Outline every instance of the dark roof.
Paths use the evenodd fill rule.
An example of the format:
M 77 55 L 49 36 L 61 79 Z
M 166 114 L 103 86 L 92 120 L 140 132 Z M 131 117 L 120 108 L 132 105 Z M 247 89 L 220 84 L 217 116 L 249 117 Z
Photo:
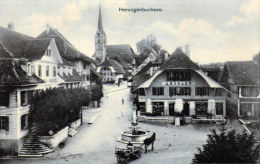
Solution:
M 236 85 L 260 85 L 260 78 L 259 80 L 260 73 L 260 69 L 259 65 L 253 63 L 253 61 L 234 61 L 232 62 L 226 62 L 226 65 L 231 77 Z
M 84 54 L 76 49 L 63 35 L 59 33 L 56 29 L 49 27 L 49 31 L 47 32 L 46 30 L 40 34 L 37 38 L 54 38 L 59 51 L 61 56 L 68 60 L 69 59 L 83 60 L 89 63 L 95 63 L 95 61 Z
M 12 53 L 0 42 L 0 58 L 13 58 L 14 57 Z
M 31 60 L 35 59 L 38 60 L 36 59 L 41 59 L 41 58 L 45 52 L 48 48 L 49 44 L 50 46 L 51 39 L 49 38 L 45 38 L 47 39 L 37 39 L 27 40 L 24 47 L 24 58 Z
M 165 69 L 199 69 L 199 66 L 190 59 L 181 49 L 177 48 L 174 52 L 169 58 L 161 67 L 160 69 L 162 70 Z
M 62 75 L 64 76 L 62 76 L 58 74 L 65 82 L 73 82 L 82 81 L 83 79 L 83 77 L 79 75 L 75 69 L 73 69 L 73 75 L 68 74 L 68 76 L 64 74 Z
M 105 61 L 98 66 L 101 67 L 113 67 L 116 73 L 124 74 L 126 72 L 122 69 L 124 68 L 116 61 L 112 59 L 105 59 Z
M 61 56 L 63 63 L 63 65 L 70 66 L 74 66 L 74 65 L 62 57 Z
M 123 68 L 127 69 L 132 68 L 130 64 L 124 61 L 121 56 L 116 56 L 111 59 L 113 59 L 119 63 Z
M 90 67 L 90 69 L 91 73 L 92 73 L 99 78 L 103 78 L 102 77 L 94 68 Z
M 107 53 L 107 57 L 112 58 L 119 55 L 120 56 L 124 59 L 127 63 L 132 64 L 133 60 L 137 57 L 133 50 L 129 44 L 124 44 L 120 45 L 107 45 L 107 49 L 106 47 Z
M 28 76 L 26 72 L 22 69 L 20 64 L 18 60 L 10 59 L 8 60 L 0 60 L 0 85 L 12 86 L 13 85 L 20 85 L 33 84 L 42 83 L 45 82 L 36 76 L 37 75 Z
M 143 71 L 141 72 L 132 78 L 133 82 L 132 86 L 134 87 L 132 88 L 133 90 L 137 88 L 138 86 L 142 84 L 151 77 L 150 76 L 150 75 L 145 72 L 147 71 Z
M 0 26 L 0 40 L 5 47 L 17 58 L 24 58 L 24 48 L 27 41 L 33 39 L 32 37 L 22 34 L 19 33 L 14 31 Z

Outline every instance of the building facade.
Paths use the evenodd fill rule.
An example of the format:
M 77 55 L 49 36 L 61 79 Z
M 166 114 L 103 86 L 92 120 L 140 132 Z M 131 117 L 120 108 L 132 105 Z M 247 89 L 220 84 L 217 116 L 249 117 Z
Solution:
M 260 68 L 259 64 L 252 61 L 241 61 L 237 62 L 226 62 L 224 68 L 222 77 L 221 82 L 226 88 L 230 90 L 227 99 L 227 107 L 229 111 L 228 115 L 241 118 L 250 119 L 259 119 L 260 117 Z
M 204 72 L 199 69 L 198 65 L 191 61 L 188 56 L 181 51 L 177 49 L 162 65 L 155 70 L 151 67 L 147 68 L 147 72 L 150 72 L 150 78 L 139 85 L 133 90 L 137 95 L 137 107 L 140 112 L 144 114 L 151 114 L 157 116 L 173 116 L 184 115 L 188 117 L 194 116 L 203 118 L 211 116 L 209 117 L 216 119 L 223 119 L 226 115 L 226 93 L 224 88 L 205 74 Z

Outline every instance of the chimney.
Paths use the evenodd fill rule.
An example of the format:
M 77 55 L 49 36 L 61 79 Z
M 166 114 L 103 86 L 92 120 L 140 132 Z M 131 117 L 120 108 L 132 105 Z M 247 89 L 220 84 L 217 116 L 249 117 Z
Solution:
M 8 22 L 8 29 L 13 30 L 14 30 L 14 25 L 11 21 L 9 24 Z
M 185 53 L 189 58 L 190 56 L 190 47 L 187 43 L 185 46 Z
M 50 28 L 48 23 L 46 26 L 46 34 L 49 34 L 49 30 Z

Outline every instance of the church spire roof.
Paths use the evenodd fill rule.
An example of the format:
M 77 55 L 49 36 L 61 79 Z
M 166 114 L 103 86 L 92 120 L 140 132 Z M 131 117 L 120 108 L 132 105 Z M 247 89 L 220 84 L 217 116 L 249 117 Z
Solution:
M 99 6 L 99 12 L 98 25 L 98 30 L 103 31 L 102 19 L 101 10 L 101 6 Z

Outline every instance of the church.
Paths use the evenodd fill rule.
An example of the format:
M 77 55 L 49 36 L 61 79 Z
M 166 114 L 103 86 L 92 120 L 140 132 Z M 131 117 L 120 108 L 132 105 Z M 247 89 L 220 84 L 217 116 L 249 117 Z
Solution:
M 107 82 L 111 83 L 118 82 L 119 79 L 127 78 L 131 73 L 133 70 L 134 65 L 135 67 L 135 59 L 137 56 L 129 44 L 111 45 L 107 45 L 107 40 L 105 32 L 103 28 L 101 9 L 101 7 L 99 7 L 98 26 L 97 33 L 96 31 L 95 38 L 95 52 L 93 56 L 91 57 L 98 63 L 99 63 L 97 71 L 102 75 L 103 75 L 103 82 Z M 120 70 L 121 71 L 116 71 L 116 70 Z

